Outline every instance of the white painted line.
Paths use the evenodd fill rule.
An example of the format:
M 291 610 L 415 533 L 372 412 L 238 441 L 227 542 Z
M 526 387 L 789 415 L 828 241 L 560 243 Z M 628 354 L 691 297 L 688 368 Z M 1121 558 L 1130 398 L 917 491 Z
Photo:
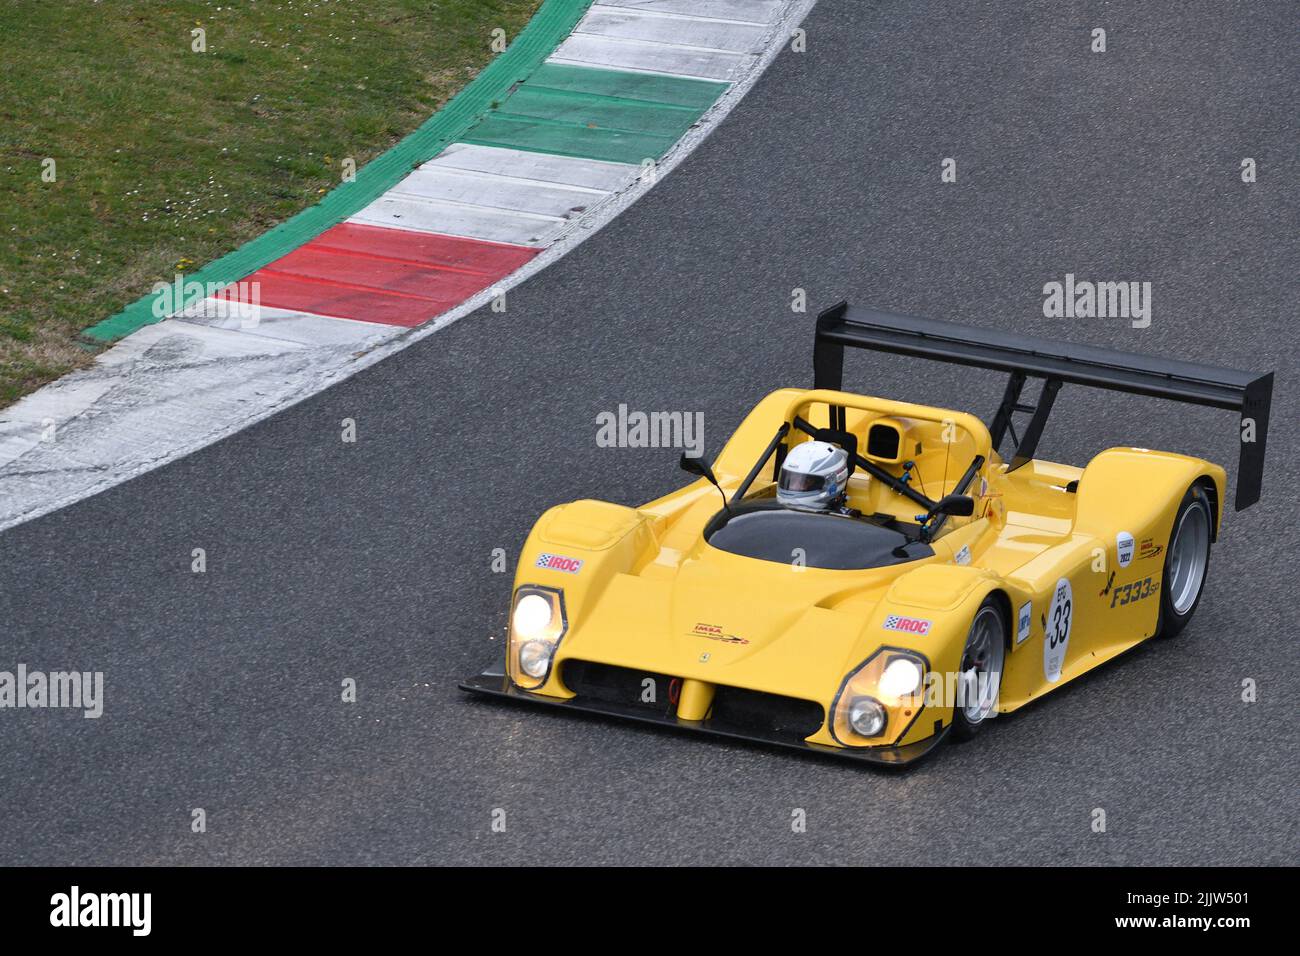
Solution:
M 248 336 L 169 319 L 140 329 L 98 357 L 92 367 L 48 385 L 0 412 L 0 466 L 15 465 L 0 472 L 1 485 L 9 495 L 9 480 L 16 474 L 32 478 L 54 468 L 105 469 L 113 464 L 114 456 L 129 455 L 156 442 L 158 432 L 149 430 L 156 426 L 166 433 L 166 423 L 151 421 L 150 414 L 158 399 L 157 382 L 161 379 L 192 379 L 192 383 L 164 400 L 181 406 L 194 390 L 226 383 L 226 391 L 235 397 L 243 390 L 229 387 L 231 367 L 253 360 L 280 357 L 303 348 L 298 344 Z M 127 431 L 115 430 L 112 436 L 101 434 L 97 428 L 124 408 L 129 409 L 133 423 Z M 121 398 L 122 391 L 148 397 L 142 401 Z M 213 368 L 213 381 L 207 382 L 203 368 Z M 0 524 L 7 515 L 8 508 L 0 507 Z M 26 479 L 18 481 L 20 491 Z
M 95 364 L 47 388 L 100 388 L 99 397 L 59 416 L 52 440 L 38 440 L 0 467 L 0 528 L 54 509 L 57 504 L 79 499 L 208 444 L 274 409 L 317 390 L 303 390 L 305 381 L 316 381 L 325 363 L 360 354 L 355 347 L 318 349 L 170 320 L 138 330 L 98 358 Z M 43 389 L 4 411 L 0 429 L 7 433 L 6 452 L 17 435 L 11 421 L 24 419 L 35 401 L 44 401 Z
M 751 23 L 771 24 L 780 18 L 783 6 L 782 0 L 600 0 L 599 6 L 624 8 L 646 12 L 693 15 L 707 13 L 708 18 Z
M 185 322 L 217 329 L 237 331 L 247 335 L 260 336 L 310 346 L 360 345 L 387 337 L 392 333 L 380 324 L 263 306 L 258 306 L 256 324 L 250 324 L 237 315 L 232 315 L 228 304 L 219 299 L 206 299 L 192 305 L 174 318 Z
M 593 35 L 658 43 L 687 48 L 742 53 L 752 53 L 759 49 L 768 30 L 766 25 L 713 20 L 695 16 L 668 15 L 597 6 L 593 6 L 574 30 L 574 35 Z
M 563 219 L 450 202 L 384 195 L 347 221 L 356 223 L 389 227 L 530 246 L 545 246 L 562 231 L 567 221 Z
M 574 33 L 562 43 L 549 58 L 548 62 L 655 73 L 723 81 L 730 81 L 752 67 L 756 57 L 750 54 L 697 50 L 658 43 Z
M 434 170 L 441 171 L 445 173 L 479 177 L 488 189 L 492 185 L 499 184 L 512 188 L 516 186 L 525 186 L 533 188 L 552 188 L 572 191 L 572 193 L 594 199 L 607 195 L 611 190 L 559 183 L 518 175 L 513 175 L 497 172 L 485 172 L 448 166 L 432 166 Z M 490 202 L 479 202 L 484 205 L 495 205 Z M 429 168 L 429 163 L 420 169 Z M 521 155 L 527 151 L 520 150 Z
M 420 170 L 431 170 L 449 175 L 455 174 L 479 177 L 486 190 L 498 184 L 508 188 L 523 187 L 569 191 L 574 195 L 583 196 L 592 201 L 609 194 L 610 190 L 570 184 L 562 184 L 521 175 L 512 175 L 500 172 L 489 172 L 446 165 L 433 165 L 436 160 L 420 168 Z M 516 172 L 522 173 L 528 171 L 521 166 Z M 483 205 L 496 205 L 491 202 L 479 202 Z M 519 150 L 520 155 L 527 151 Z M 483 195 L 481 199 L 491 198 Z
M 33 451 L 42 440 L 44 429 L 43 424 L 13 420 L 0 420 L 0 468 Z M 65 420 L 50 418 L 49 425 L 56 426 L 58 421 Z
M 247 335 L 237 332 L 174 319 L 166 320 L 141 328 L 98 357 L 95 364 L 108 368 L 130 364 L 148 368 L 162 361 L 180 358 L 187 362 L 203 363 L 282 354 L 304 348 L 300 343 Z
M 624 188 L 637 177 L 639 168 L 635 165 L 569 157 L 491 146 L 455 143 L 420 168 L 441 167 L 454 168 L 560 185 L 568 185 L 611 192 Z
M 79 415 L 101 398 L 111 387 L 111 382 L 68 376 L 42 388 L 0 412 L 0 467 L 29 452 L 44 441 L 57 440 L 60 425 Z
M 465 170 L 425 166 L 417 170 L 384 195 L 448 201 L 559 218 L 568 218 L 576 212 L 581 212 L 607 194 L 602 191 L 587 190 L 570 186 L 544 185 Z
M 639 166 L 557 156 L 505 148 L 454 144 L 437 157 L 423 165 L 348 221 L 530 246 L 546 245 L 555 240 L 573 218 L 587 214 L 618 189 L 624 189 L 638 177 Z

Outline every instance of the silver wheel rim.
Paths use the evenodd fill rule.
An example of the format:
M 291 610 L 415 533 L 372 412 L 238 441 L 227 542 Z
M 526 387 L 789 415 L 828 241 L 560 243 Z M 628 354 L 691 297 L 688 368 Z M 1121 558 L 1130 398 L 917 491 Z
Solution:
M 1205 577 L 1208 560 L 1210 534 L 1209 517 L 1204 501 L 1196 500 L 1182 515 L 1175 530 L 1170 548 L 1168 582 L 1171 606 L 1180 617 L 1188 613 L 1197 600 Z
M 972 624 L 962 661 L 961 674 L 965 695 L 960 708 L 968 724 L 981 723 L 996 707 L 1005 652 L 1004 631 L 1000 614 L 992 606 L 981 608 Z

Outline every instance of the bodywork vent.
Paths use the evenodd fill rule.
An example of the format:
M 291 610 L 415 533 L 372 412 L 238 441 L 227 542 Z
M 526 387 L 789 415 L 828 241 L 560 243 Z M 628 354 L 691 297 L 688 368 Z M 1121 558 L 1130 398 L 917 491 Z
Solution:
M 717 686 L 709 717 L 701 723 L 709 729 L 750 737 L 796 743 L 817 732 L 824 721 L 824 709 L 816 702 L 735 687 Z M 659 717 L 675 723 L 675 677 L 662 674 L 579 660 L 570 659 L 562 664 L 562 681 L 577 697 L 575 703 L 588 702 L 612 705 L 608 709 Z M 647 690 L 653 687 L 653 700 L 646 700 Z

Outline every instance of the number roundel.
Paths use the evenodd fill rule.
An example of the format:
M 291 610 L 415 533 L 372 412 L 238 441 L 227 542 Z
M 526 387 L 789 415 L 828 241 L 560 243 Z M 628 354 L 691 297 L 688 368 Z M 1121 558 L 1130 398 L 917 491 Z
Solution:
M 1073 605 L 1071 584 L 1067 578 L 1061 578 L 1054 589 L 1048 613 L 1044 636 L 1044 675 L 1049 682 L 1056 682 L 1060 677 L 1066 654 L 1071 630 Z

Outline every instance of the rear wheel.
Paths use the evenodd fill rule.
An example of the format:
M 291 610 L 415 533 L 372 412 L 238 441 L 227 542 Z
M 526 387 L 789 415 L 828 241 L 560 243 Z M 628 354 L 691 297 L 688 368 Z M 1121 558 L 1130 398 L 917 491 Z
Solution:
M 1199 486 L 1192 486 L 1184 497 L 1174 521 L 1165 562 L 1161 596 L 1161 618 L 1160 631 L 1163 636 L 1171 637 L 1180 633 L 1190 620 L 1199 603 L 1207 576 L 1212 533 L 1212 513 L 1206 492 Z
M 953 715 L 953 733 L 960 740 L 970 739 L 977 733 L 996 708 L 1005 657 L 1007 627 L 1001 605 L 995 597 L 990 596 L 981 605 L 974 618 L 967 639 L 961 663 Z

